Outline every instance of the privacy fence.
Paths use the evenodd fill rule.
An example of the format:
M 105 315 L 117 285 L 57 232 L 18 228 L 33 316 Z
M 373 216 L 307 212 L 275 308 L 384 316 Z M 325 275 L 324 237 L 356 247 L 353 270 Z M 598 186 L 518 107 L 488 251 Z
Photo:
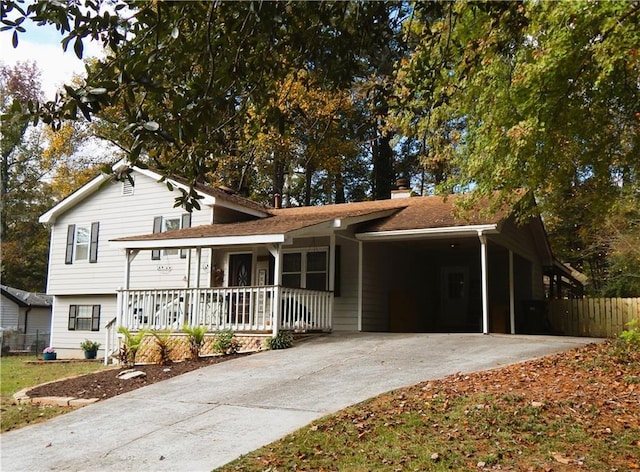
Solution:
M 554 330 L 565 335 L 576 336 L 601 337 L 611 337 L 619 335 L 622 331 L 628 328 L 628 323 L 633 320 L 640 322 L 640 298 L 585 298 L 583 299 L 570 299 L 552 300 L 549 304 L 549 319 Z

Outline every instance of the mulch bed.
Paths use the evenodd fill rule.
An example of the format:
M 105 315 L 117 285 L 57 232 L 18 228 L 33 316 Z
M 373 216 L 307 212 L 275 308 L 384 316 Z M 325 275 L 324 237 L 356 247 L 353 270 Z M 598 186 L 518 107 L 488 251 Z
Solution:
M 127 380 L 119 379 L 117 375 L 126 368 L 106 369 L 102 371 L 62 380 L 36 387 L 28 392 L 29 397 L 71 397 L 85 399 L 95 398 L 104 399 L 134 390 L 138 388 L 171 378 L 197 369 L 233 359 L 246 356 L 251 353 L 243 353 L 224 356 L 207 357 L 196 360 L 187 360 L 166 365 L 136 365 L 134 370 L 146 372 L 146 376 Z

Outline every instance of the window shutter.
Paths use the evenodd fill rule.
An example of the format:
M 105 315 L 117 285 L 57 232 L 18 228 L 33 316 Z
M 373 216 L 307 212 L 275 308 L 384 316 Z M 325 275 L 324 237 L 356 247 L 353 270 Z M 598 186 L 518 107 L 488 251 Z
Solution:
M 159 217 L 154 217 L 153 228 L 153 233 L 160 233 L 162 229 L 162 218 L 161 216 Z M 160 250 L 152 250 L 152 254 L 151 259 L 154 260 L 160 260 Z
M 89 263 L 93 263 L 97 262 L 98 248 L 99 222 L 95 222 L 91 225 L 90 248 Z
M 77 309 L 77 305 L 71 305 L 70 304 L 69 309 L 68 330 L 75 330 L 76 328 Z
M 100 327 L 100 310 L 101 306 L 99 305 L 93 305 L 92 312 L 92 319 L 91 330 L 94 331 L 99 331 Z
M 186 214 L 182 214 L 181 221 L 181 229 L 187 228 L 191 227 L 191 213 L 184 213 Z M 184 259 L 185 257 L 186 259 L 189 250 L 181 250 L 180 253 L 180 257 Z
M 75 229 L 75 225 L 72 224 L 68 226 L 66 243 L 65 264 L 73 264 L 73 251 L 74 245 Z

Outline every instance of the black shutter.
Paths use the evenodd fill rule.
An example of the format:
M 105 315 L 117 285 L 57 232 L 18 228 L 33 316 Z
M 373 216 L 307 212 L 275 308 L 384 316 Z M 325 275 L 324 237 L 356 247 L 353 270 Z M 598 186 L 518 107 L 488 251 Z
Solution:
M 75 225 L 71 224 L 72 225 L 68 225 L 66 245 L 65 264 L 72 264 L 73 262 L 74 236 L 75 238 Z
M 70 304 L 69 309 L 68 330 L 75 330 L 76 328 L 76 323 L 78 306 L 76 305 L 71 305 Z
M 94 331 L 99 331 L 100 327 L 100 310 L 101 306 L 99 305 L 93 305 L 92 310 L 92 317 L 91 330 Z
M 97 262 L 98 250 L 98 242 L 99 226 L 99 222 L 94 222 L 91 226 L 90 246 L 89 263 L 93 263 Z
M 186 214 L 182 214 L 181 221 L 181 229 L 188 228 L 191 226 L 191 213 L 184 213 Z M 180 257 L 184 259 L 185 257 L 186 259 L 189 250 L 181 250 L 180 253 Z
M 162 218 L 161 216 L 159 217 L 154 217 L 153 228 L 153 233 L 160 233 L 162 229 Z M 152 257 L 151 255 L 152 260 L 160 260 L 160 254 L 161 254 L 160 250 L 152 250 Z

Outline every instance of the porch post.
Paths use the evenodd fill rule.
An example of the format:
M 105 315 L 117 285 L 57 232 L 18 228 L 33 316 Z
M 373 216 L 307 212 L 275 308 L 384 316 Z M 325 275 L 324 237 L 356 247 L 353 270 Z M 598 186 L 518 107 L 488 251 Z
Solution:
M 483 329 L 483 334 L 489 334 L 489 305 L 488 282 L 487 246 L 487 240 L 485 235 L 480 231 L 477 232 L 481 243 L 481 261 L 482 283 L 482 300 L 483 322 L 482 321 Z
M 358 331 L 361 332 L 363 328 L 362 326 L 363 304 L 363 241 L 358 241 L 358 311 L 357 315 Z
M 275 337 L 278 335 L 281 316 L 281 279 L 282 257 L 281 244 L 274 245 L 272 253 L 274 257 L 274 291 L 275 289 L 273 300 L 274 306 L 272 312 L 273 312 L 272 327 L 272 336 Z
M 328 287 L 329 291 L 333 292 L 335 287 L 335 239 L 336 241 L 335 233 L 332 233 L 329 238 L 330 242 L 329 247 L 329 266 L 328 264 L 329 274 Z
M 196 275 L 196 288 L 200 288 L 201 280 L 201 262 L 202 256 L 201 258 L 202 248 L 197 246 L 196 251 L 197 266 Z
M 514 258 L 513 251 L 509 249 L 509 299 L 510 321 L 510 330 L 511 334 L 516 334 L 515 325 L 515 291 L 514 268 Z

